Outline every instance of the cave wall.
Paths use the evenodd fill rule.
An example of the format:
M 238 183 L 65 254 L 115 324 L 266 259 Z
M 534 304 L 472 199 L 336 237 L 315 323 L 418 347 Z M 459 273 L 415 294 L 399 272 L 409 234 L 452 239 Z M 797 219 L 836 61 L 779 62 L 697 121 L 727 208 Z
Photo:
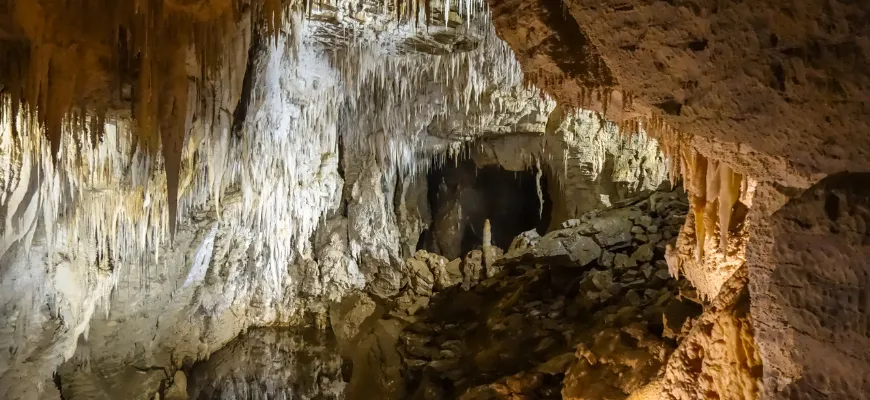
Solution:
M 536 230 L 546 234 L 551 210 L 545 177 L 537 177 L 537 170 L 507 171 L 498 165 L 478 166 L 470 159 L 461 161 L 448 159 L 444 164 L 429 172 L 428 181 L 431 207 L 434 219 L 421 244 L 425 250 L 439 254 L 451 260 L 463 256 L 470 251 L 482 247 L 485 221 L 490 220 L 490 244 L 506 249 L 517 234 L 530 230 Z
M 383 48 L 355 48 L 343 59 L 323 50 L 336 45 L 333 23 L 304 23 L 299 20 L 273 43 L 251 45 L 251 36 L 240 35 L 238 46 L 226 46 L 227 57 L 237 63 L 225 65 L 227 81 L 215 82 L 214 119 L 191 112 L 181 181 L 180 222 L 173 239 L 168 236 L 163 174 L 150 175 L 150 157 L 135 150 L 128 137 L 129 121 L 122 119 L 111 126 L 96 147 L 80 155 L 72 151 L 76 143 L 68 139 L 60 160 L 66 167 L 40 183 L 36 177 L 54 169 L 46 157 L 39 163 L 39 135 L 22 136 L 35 141 L 17 145 L 6 113 L 3 128 L 4 148 L 21 152 L 5 152 L 2 167 L 5 185 L 3 242 L 8 247 L 3 275 L 3 359 L 0 365 L 3 398 L 36 398 L 43 387 L 54 387 L 49 379 L 58 365 L 72 358 L 63 374 L 83 397 L 117 395 L 105 386 L 116 376 L 143 367 L 151 378 L 124 389 L 148 396 L 159 377 L 158 369 L 173 369 L 209 355 L 249 326 L 296 323 L 304 312 L 324 313 L 329 300 L 341 297 L 349 289 L 362 289 L 372 278 L 364 273 L 365 242 L 354 250 L 348 227 L 378 219 L 378 213 L 359 219 L 340 210 L 345 174 L 363 191 L 375 187 L 368 183 L 390 173 L 385 190 L 392 192 L 398 166 L 412 163 L 396 153 L 367 151 L 360 144 L 376 127 L 388 126 L 406 149 L 436 112 L 448 112 L 449 107 L 412 112 L 435 98 L 456 97 L 476 102 L 448 84 L 446 68 L 479 56 L 490 60 L 489 67 L 504 59 L 492 55 L 506 48 L 492 45 L 438 63 L 426 53 L 417 58 L 398 56 L 380 65 L 370 62 Z M 429 67 L 429 77 L 441 73 L 441 86 L 427 78 L 407 79 L 411 87 L 395 88 L 376 78 L 391 68 L 418 71 Z M 342 115 L 356 99 L 362 85 L 364 94 L 394 100 L 407 108 L 382 106 L 373 114 L 368 109 Z M 371 177 L 359 179 L 342 166 L 342 157 L 367 160 Z M 339 155 L 337 137 L 342 117 L 354 122 L 343 127 L 351 151 Z M 407 28 L 380 46 L 392 48 L 417 32 Z M 392 214 L 392 197 L 373 205 Z M 393 219 L 385 230 L 368 236 L 375 239 L 397 229 Z M 511 84 L 504 76 L 487 72 L 495 84 Z M 389 147 L 384 142 L 366 145 L 369 150 Z M 230 112 L 248 101 L 243 113 Z M 373 200 L 356 191 L 356 200 Z M 360 35 L 374 35 L 374 30 L 360 30 Z M 246 79 L 251 81 L 248 91 L 242 90 Z M 361 114 L 372 118 L 361 125 Z M 84 159 L 84 168 L 72 165 Z M 87 370 L 86 364 L 103 366 Z M 387 267 L 401 259 L 396 255 Z
M 724 3 L 713 1 L 676 2 L 570 1 L 561 3 L 544 0 L 529 2 L 492 0 L 493 20 L 501 37 L 511 44 L 526 72 L 536 84 L 566 104 L 584 103 L 582 88 L 603 90 L 609 95 L 584 101 L 601 110 L 607 101 L 614 119 L 653 112 L 681 131 L 725 142 L 739 143 L 768 156 L 785 158 L 801 173 L 832 173 L 847 169 L 867 169 L 867 112 L 866 91 L 870 78 L 867 71 L 868 10 L 861 3 L 810 1 L 784 6 L 780 2 Z
M 677 245 L 672 272 L 683 271 L 709 298 L 715 298 L 745 259 L 755 338 L 764 367 L 764 395 L 773 398 L 861 398 L 867 369 L 861 350 L 842 348 L 863 343 L 863 335 L 850 327 L 861 324 L 860 297 L 848 294 L 860 286 L 862 246 L 856 239 L 863 230 L 838 226 L 862 219 L 859 211 L 849 211 L 836 221 L 824 216 L 824 193 L 829 191 L 845 205 L 861 202 L 838 172 L 868 170 L 867 102 L 868 68 L 866 5 L 852 2 L 807 1 L 798 3 L 762 2 L 531 1 L 491 0 L 493 21 L 500 36 L 512 46 L 529 79 L 563 104 L 592 108 L 617 121 L 641 120 L 663 139 L 671 157 L 679 153 L 683 164 L 679 172 L 691 187 L 693 152 L 732 168 L 753 183 L 752 196 L 740 196 L 747 209 L 742 243 L 728 249 L 738 258 L 707 257 L 693 262 L 692 247 L 698 245 L 692 224 L 701 220 L 690 218 Z M 832 182 L 812 186 L 828 174 Z M 849 360 L 839 358 L 845 353 L 856 354 Z M 852 174 L 856 186 L 864 178 Z
M 178 219 L 173 218 L 167 195 L 167 177 L 160 157 L 137 149 L 129 113 L 121 106 L 96 145 L 79 147 L 79 138 L 96 132 L 71 125 L 63 132 L 56 170 L 48 156 L 50 146 L 23 117 L 14 124 L 3 114 L 2 152 L 2 257 L 0 397 L 31 399 L 60 387 L 71 398 L 148 398 L 171 378 L 174 370 L 208 357 L 249 327 L 308 323 L 312 313 L 323 320 L 329 303 L 361 288 L 380 295 L 395 294 L 407 278 L 405 263 L 429 218 L 421 207 L 421 178 L 432 155 L 458 150 L 476 138 L 530 130 L 541 135 L 555 103 L 533 88 L 522 87 L 522 74 L 509 48 L 484 25 L 464 26 L 455 11 L 447 28 L 439 24 L 423 34 L 409 23 L 396 24 L 395 14 L 353 10 L 360 19 L 342 18 L 343 11 L 325 8 L 308 21 L 293 14 L 276 38 L 258 37 L 250 21 L 239 23 L 222 49 L 224 62 L 214 80 L 202 85 L 201 65 L 190 65 L 191 98 L 208 98 L 204 104 L 191 103 L 184 124 L 186 135 L 179 163 Z
M 562 222 L 576 218 L 591 210 L 609 206 L 646 190 L 654 190 L 667 181 L 669 174 L 668 161 L 656 142 L 643 133 L 631 136 L 622 134 L 615 124 L 600 119 L 591 112 L 581 110 L 558 118 L 559 112 L 553 112 L 556 116 L 548 123 L 553 129 L 549 133 L 544 123 L 521 134 L 503 135 L 499 137 L 484 138 L 472 155 L 478 165 L 499 165 L 507 170 L 518 171 L 530 169 L 541 170 L 547 179 L 550 199 L 553 204 L 549 229 L 557 229 Z
M 756 317 L 760 351 L 764 358 L 765 372 L 764 386 L 766 398 L 793 398 L 797 396 L 809 396 L 819 398 L 862 398 L 869 390 L 866 371 L 870 370 L 867 325 L 867 258 L 870 253 L 867 238 L 868 207 L 870 176 L 865 173 L 842 173 L 829 176 L 788 202 L 771 217 L 769 231 L 771 238 L 748 249 L 756 256 L 750 287 L 754 295 L 752 309 Z

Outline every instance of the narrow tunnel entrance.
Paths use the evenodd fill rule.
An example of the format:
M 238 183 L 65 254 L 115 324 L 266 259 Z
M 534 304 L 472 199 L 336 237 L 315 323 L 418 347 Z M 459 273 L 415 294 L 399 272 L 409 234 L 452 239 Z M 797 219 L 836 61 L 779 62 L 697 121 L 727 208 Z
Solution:
M 478 168 L 472 160 L 457 161 L 450 158 L 443 166 L 433 169 L 428 175 L 428 193 L 433 219 L 432 226 L 423 234 L 419 247 L 440 254 L 450 259 L 460 257 L 482 245 L 484 221 L 490 219 L 493 244 L 503 249 L 507 249 L 515 235 L 535 228 L 542 235 L 548 227 L 552 205 L 549 199 L 546 176 L 542 174 L 538 188 L 537 170 L 509 171 L 495 164 Z

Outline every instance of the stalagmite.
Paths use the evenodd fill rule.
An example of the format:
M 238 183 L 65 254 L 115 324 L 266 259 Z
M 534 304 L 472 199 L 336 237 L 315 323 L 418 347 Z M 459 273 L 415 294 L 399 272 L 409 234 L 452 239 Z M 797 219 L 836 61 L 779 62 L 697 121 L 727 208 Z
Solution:
M 482 238 L 482 242 L 483 260 L 487 271 L 489 271 L 496 258 L 494 252 L 492 244 L 492 231 L 491 224 L 489 219 L 485 219 L 483 227 Z
M 614 128 L 584 112 L 571 115 L 532 87 L 521 87 L 523 75 L 510 49 L 494 34 L 486 13 L 455 28 L 458 9 L 467 17 L 481 9 L 481 1 L 444 2 L 450 34 L 462 38 L 449 53 L 411 52 L 402 46 L 425 35 L 401 23 L 370 33 L 356 18 L 338 17 L 342 37 L 334 38 L 335 21 L 313 18 L 287 27 L 280 0 L 202 2 L 138 0 L 135 14 L 122 2 L 102 10 L 114 16 L 93 29 L 112 35 L 105 60 L 124 69 L 119 78 L 110 70 L 97 82 L 86 81 L 92 64 L 76 64 L 74 51 L 53 54 L 35 43 L 40 60 L 30 65 L 37 88 L 47 88 L 31 105 L 24 96 L 3 97 L 2 111 L 15 121 L 2 125 L 0 160 L 0 205 L 4 206 L 1 255 L 17 259 L 12 279 L 33 281 L 26 296 L 4 287 L 0 304 L 28 304 L 15 324 L 41 327 L 45 303 L 70 328 L 46 329 L 42 336 L 21 346 L 39 357 L 13 359 L 13 372 L 0 371 L 0 387 L 38 368 L 36 375 L 54 370 L 75 347 L 79 335 L 103 338 L 108 323 L 129 319 L 113 332 L 142 328 L 142 337 L 129 338 L 134 345 L 149 344 L 144 355 L 177 349 L 179 362 L 204 358 L 237 330 L 256 324 L 284 324 L 366 285 L 388 274 L 393 257 L 389 236 L 375 249 L 360 232 L 387 237 L 392 223 L 390 183 L 429 168 L 431 152 L 464 156 L 474 153 L 467 141 L 489 135 L 491 126 L 518 130 L 516 120 L 499 121 L 503 113 L 519 116 L 558 139 L 582 143 L 599 134 L 586 155 L 552 148 L 519 152 L 525 168 L 535 160 L 539 218 L 544 218 L 544 168 L 556 165 L 561 151 L 565 179 L 550 181 L 549 190 L 571 186 L 567 176 L 590 164 L 591 174 L 601 175 Z M 484 258 L 489 276 L 500 251 L 492 242 L 492 221 L 484 223 Z M 103 96 L 78 84 L 106 85 L 123 98 L 95 106 L 87 100 Z M 106 1 L 84 0 L 72 5 L 82 7 L 59 21 L 75 20 Z M 443 122 L 451 143 L 432 145 L 435 124 Z M 199 333 L 192 345 L 175 336 L 175 328 Z M 72 38 L 75 50 L 88 55 L 90 39 Z M 362 211 L 348 206 L 348 198 L 364 196 Z M 91 316 L 100 305 L 106 316 L 90 326 Z M 364 231 L 367 222 L 385 225 L 385 229 Z M 51 86 L 66 79 L 71 84 L 54 92 Z M 46 101 L 45 116 L 30 111 Z M 319 6 L 308 1 L 305 11 L 316 14 Z M 658 155 L 652 146 L 652 160 L 640 163 L 653 166 Z M 38 4 L 51 5 L 59 0 L 39 0 Z M 663 177 L 664 167 L 650 174 Z M 445 34 L 438 25 L 432 35 Z

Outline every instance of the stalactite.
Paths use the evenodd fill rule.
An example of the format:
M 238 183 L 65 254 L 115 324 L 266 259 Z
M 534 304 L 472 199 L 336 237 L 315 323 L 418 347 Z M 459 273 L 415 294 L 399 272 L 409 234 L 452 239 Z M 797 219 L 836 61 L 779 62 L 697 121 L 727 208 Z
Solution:
M 324 213 L 333 205 L 337 179 L 319 174 L 331 174 L 329 165 L 336 160 L 338 134 L 351 146 L 376 146 L 383 149 L 383 169 L 389 173 L 410 173 L 420 166 L 416 152 L 426 126 L 435 115 L 461 112 L 478 103 L 489 86 L 519 84 L 523 75 L 508 47 L 491 32 L 477 35 L 485 38 L 477 50 L 445 56 L 423 55 L 385 56 L 381 49 L 360 43 L 331 61 L 283 33 L 261 53 L 268 56 L 249 63 L 265 81 L 251 85 L 250 104 L 236 134 L 232 134 L 232 104 L 198 104 L 203 92 L 227 89 L 219 86 L 200 89 L 203 84 L 224 84 L 220 78 L 199 75 L 194 84 L 184 62 L 175 62 L 184 52 L 182 47 L 137 45 L 144 79 L 135 85 L 135 122 L 83 114 L 63 125 L 56 171 L 48 154 L 50 148 L 25 102 L 12 102 L 13 96 L 3 96 L 2 115 L 22 115 L 2 129 L 5 152 L 0 152 L 0 170 L 4 174 L 0 205 L 9 207 L 22 170 L 45 177 L 31 202 L 14 200 L 33 209 L 25 215 L 42 219 L 50 237 L 67 237 L 81 249 L 95 249 L 118 265 L 111 274 L 134 273 L 146 279 L 149 266 L 156 265 L 168 230 L 190 210 L 214 209 L 225 224 L 256 232 L 269 257 L 252 268 L 271 278 L 273 291 L 279 289 L 287 267 L 309 240 Z M 216 41 L 202 40 L 198 46 L 200 67 L 223 57 Z M 24 228 L 3 230 L 3 243 L 12 243 L 33 234 L 28 219 L 8 222 Z M 307 106 L 300 109 L 286 93 L 308 93 Z M 242 211 L 225 215 L 221 208 L 240 201 Z M 455 142 L 446 151 L 467 155 L 467 146 Z M 471 28 L 485 33 L 493 28 L 476 20 Z M 144 28 L 130 28 L 130 42 L 134 44 Z M 165 36 L 183 37 L 189 33 L 167 30 Z M 294 36 L 308 28 L 293 26 Z M 433 93 L 443 98 L 432 106 Z M 318 88 L 286 85 L 311 85 L 317 80 Z M 358 121 L 347 125 L 343 117 Z M 184 139 L 189 128 L 195 135 Z M 84 146 L 97 135 L 101 139 Z M 374 135 L 382 139 L 369 143 Z
M 85 121 L 84 113 L 91 115 L 88 119 L 100 121 L 110 107 L 123 107 L 119 94 L 124 86 L 133 87 L 137 143 L 154 155 L 160 152 L 164 157 L 164 167 L 168 168 L 167 185 L 171 214 L 175 214 L 175 200 L 173 192 L 177 192 L 179 154 L 186 130 L 184 125 L 190 84 L 185 70 L 190 50 L 201 69 L 199 84 L 208 81 L 212 72 L 221 68 L 221 47 L 239 20 L 242 0 L 211 2 L 206 6 L 191 7 L 161 0 L 116 1 L 86 0 L 71 3 L 59 0 L 24 1 L 15 0 L 6 6 L 26 36 L 20 39 L 30 46 L 5 46 L 1 69 L 10 73 L 0 75 L 0 87 L 11 97 L 13 111 L 23 102 L 33 117 L 27 119 L 42 126 L 50 144 L 49 150 L 56 161 L 60 150 L 65 121 Z M 283 21 L 284 0 L 259 0 L 255 8 L 265 31 L 276 36 Z M 137 81 L 131 80 L 127 70 L 133 67 L 130 60 L 139 60 Z M 104 18 L 103 23 L 83 27 L 81 21 Z M 107 69 L 103 59 L 114 61 L 120 70 Z M 101 132 L 92 132 L 92 138 L 103 136 Z M 38 129 L 30 129 L 27 133 L 40 134 Z M 17 112 L 12 112 L 13 118 L 18 118 Z
M 682 178 L 686 189 L 689 194 L 694 216 L 695 248 L 694 253 L 697 261 L 704 260 L 705 248 L 717 228 L 719 232 L 719 239 L 717 244 L 721 253 L 727 257 L 729 236 L 728 230 L 732 223 L 731 218 L 734 205 L 748 191 L 743 176 L 734 172 L 729 164 L 716 160 L 709 160 L 693 148 L 691 144 L 692 137 L 670 127 L 661 117 L 650 116 L 631 122 L 624 122 L 619 129 L 625 129 L 625 125 L 634 125 L 633 132 L 645 131 L 648 135 L 656 140 L 669 161 L 669 176 L 672 186 L 676 184 L 678 179 Z M 626 95 L 627 102 L 631 102 L 631 95 Z
M 566 115 L 565 111 L 561 105 L 557 104 L 555 108 L 551 111 L 548 117 L 545 129 L 545 134 L 550 135 L 555 135 L 562 123 L 565 119 Z
M 704 216 L 707 202 L 706 193 L 707 161 L 705 157 L 699 154 L 693 152 L 691 158 L 687 159 L 687 164 L 685 180 L 687 184 L 688 190 L 691 196 L 692 210 L 694 214 L 696 242 L 696 249 L 695 254 L 697 259 L 702 259 L 704 255 L 704 244 L 707 233 L 707 227 Z
M 539 218 L 543 217 L 544 200 L 543 196 L 543 192 L 541 182 L 543 175 L 543 171 L 541 167 L 540 161 L 537 157 L 535 160 L 536 164 L 536 189 L 538 197 L 539 203 Z
M 720 250 L 725 254 L 728 249 L 729 230 L 734 206 L 740 197 L 741 191 L 743 187 L 743 179 L 742 175 L 736 173 L 727 165 L 720 165 L 720 192 L 718 195 L 718 200 L 720 236 Z

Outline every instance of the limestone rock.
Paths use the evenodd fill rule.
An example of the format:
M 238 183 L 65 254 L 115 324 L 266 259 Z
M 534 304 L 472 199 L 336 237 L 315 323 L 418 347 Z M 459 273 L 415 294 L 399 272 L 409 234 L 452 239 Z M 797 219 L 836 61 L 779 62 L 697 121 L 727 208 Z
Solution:
M 622 253 L 617 253 L 614 258 L 614 267 L 617 269 L 622 269 L 633 268 L 637 267 L 637 261 L 631 257 Z
M 654 245 L 658 243 L 662 240 L 663 235 L 656 233 L 651 233 L 647 235 L 647 242 Z
M 505 257 L 512 258 L 516 257 L 538 241 L 541 237 L 536 230 L 531 230 L 522 233 L 514 238 L 505 256 Z
M 402 179 L 397 188 L 398 192 L 396 209 L 397 225 L 401 236 L 402 252 L 401 257 L 411 257 L 417 246 L 420 234 L 424 230 L 432 223 L 431 211 L 427 196 L 428 190 L 424 172 L 420 171 L 416 176 Z
M 470 290 L 473 285 L 480 281 L 481 277 L 481 273 L 483 268 L 482 263 L 482 252 L 479 250 L 474 250 L 467 255 L 463 263 L 463 281 L 462 286 L 464 290 Z
M 156 32 L 159 44 L 172 45 L 173 62 L 154 63 L 174 69 L 152 90 L 133 90 L 156 96 L 147 103 L 168 113 L 184 129 L 163 138 L 165 154 L 185 156 L 164 167 L 144 150 L 161 146 L 131 139 L 121 133 L 158 131 L 124 117 L 131 108 L 123 87 L 110 97 L 98 98 L 104 89 L 75 91 L 83 112 L 119 107 L 123 112 L 97 144 L 81 143 L 82 160 L 66 149 L 55 172 L 39 169 L 22 173 L 26 165 L 45 165 L 39 157 L 19 158 L 22 149 L 42 149 L 35 141 L 8 150 L 2 161 L 5 231 L 4 270 L 0 303 L 8 326 L 26 326 L 12 335 L 2 326 L 2 398 L 16 398 L 18 393 L 10 388 L 39 386 L 73 352 L 83 331 L 91 334 L 94 363 L 134 365 L 133 355 L 148 360 L 148 380 L 173 364 L 205 358 L 251 326 L 308 324 L 326 313 L 326 301 L 336 302 L 362 287 L 374 296 L 408 301 L 456 283 L 458 273 L 437 263 L 406 263 L 426 222 L 427 181 L 405 171 L 427 170 L 420 160 L 457 143 L 456 132 L 498 134 L 529 130 L 556 105 L 521 86 L 522 74 L 509 51 L 489 28 L 450 12 L 450 24 L 430 36 L 394 20 L 401 14 L 359 9 L 349 18 L 343 6 L 313 9 L 304 25 L 295 15 L 276 15 L 276 21 L 294 20 L 261 44 L 248 12 L 227 6 L 229 1 L 169 1 L 165 16 L 130 37 Z M 657 147 L 645 139 L 623 139 L 612 126 L 599 123 L 590 113 L 568 117 L 565 131 L 538 141 L 544 154 L 558 155 L 570 141 L 569 157 L 537 169 L 548 174 L 550 191 L 567 188 L 559 203 L 570 218 L 580 212 L 566 207 L 589 191 L 596 203 L 574 202 L 590 208 L 663 180 L 665 168 Z M 85 37 L 65 30 L 90 22 L 81 18 L 96 2 L 53 8 L 57 0 L 43 0 L 46 17 L 20 12 L 34 2 L 13 0 L 14 15 L 29 15 L 26 22 L 49 21 L 35 31 L 3 19 L 1 36 L 15 48 L 66 49 L 49 40 L 75 44 L 76 51 L 58 51 L 55 57 L 20 57 L 35 64 L 22 70 L 82 73 L 69 83 L 100 85 L 124 81 L 114 68 L 87 68 L 96 60 L 126 60 L 130 54 L 115 54 L 116 30 L 128 31 L 125 23 L 148 17 L 150 11 L 103 24 L 117 29 L 90 29 Z M 360 348 L 372 351 L 354 358 L 353 388 L 383 381 L 390 366 L 389 344 L 354 331 L 357 316 L 345 327 L 330 315 L 337 336 L 364 336 Z M 178 196 L 164 194 L 162 181 L 177 181 L 171 170 L 181 169 Z M 480 268 L 467 261 L 464 275 L 469 289 L 480 279 Z M 280 377 L 297 372 L 286 362 L 274 369 L 251 369 Z M 52 299 L 52 306 L 30 311 L 20 305 L 45 303 L 32 295 Z M 103 303 L 111 303 L 110 318 L 92 318 Z M 6 36 L 37 33 L 44 25 L 53 29 L 45 35 L 11 39 Z M 162 59 L 166 49 L 130 47 Z M 163 228 L 180 225 L 170 243 Z M 81 55 L 86 64 L 64 63 L 71 55 Z M 183 205 L 177 219 L 167 200 Z M 204 99 L 184 99 L 171 96 L 190 92 Z M 52 78 L 50 88 L 67 87 L 64 80 Z M 201 53 L 225 65 L 205 65 Z M 20 144 L 39 136 L 22 131 Z M 186 46 L 195 38 L 210 49 Z M 347 40 L 366 40 L 372 46 L 357 46 Z M 89 136 L 77 127 L 69 138 Z M 369 303 L 361 302 L 359 315 L 367 315 Z M 93 14 L 108 15 L 120 10 L 112 7 Z M 167 93 L 164 86 L 177 82 L 179 86 Z M 36 68 L 50 58 L 52 68 Z M 383 85 L 383 77 L 402 84 Z M 369 398 L 388 398 L 378 390 Z M 39 264 L 61 259 L 60 266 Z M 441 128 L 445 121 L 463 126 Z M 432 99 L 448 99 L 435 108 Z M 45 97 L 61 102 L 66 95 Z M 460 215 L 452 209 L 444 220 Z M 564 181 L 555 173 L 565 167 Z M 448 240 L 444 251 L 456 250 Z M 48 236 L 38 225 L 53 229 Z M 579 184 L 595 182 L 592 190 Z
M 187 380 L 186 376 L 184 372 L 180 371 L 176 371 L 173 377 L 172 383 L 169 388 L 165 391 L 164 400 L 189 400 L 187 389 Z
M 419 250 L 414 254 L 414 259 L 424 262 L 433 276 L 433 290 L 442 290 L 457 284 L 461 282 L 462 276 L 458 265 L 451 265 L 446 258 L 440 255 L 423 250 Z M 422 271 L 424 281 L 429 277 Z M 421 268 L 418 262 L 414 268 Z M 422 285 L 426 285 L 425 281 Z
M 407 313 L 412 316 L 418 313 L 422 309 L 426 308 L 429 304 L 430 298 L 423 296 L 419 296 L 414 302 L 407 310 Z
M 594 220 L 593 227 L 600 232 L 595 235 L 597 242 L 604 246 L 608 247 L 623 243 L 629 242 L 632 237 L 630 230 L 633 226 L 632 222 L 626 218 L 615 216 L 602 217 Z
M 533 248 L 533 256 L 541 258 L 546 257 L 563 257 L 568 256 L 569 252 L 561 238 L 556 237 L 552 232 L 540 239 Z
M 691 330 L 667 363 L 662 384 L 669 398 L 680 400 L 715 398 L 719 399 L 757 399 L 761 386 L 761 360 L 753 336 L 754 331 L 748 313 L 747 271 L 743 267 L 727 282 L 718 296 L 693 325 Z
M 461 268 L 462 264 L 462 259 L 458 258 L 446 263 L 438 262 L 432 270 L 435 280 L 434 289 L 439 291 L 460 284 L 463 280 L 463 276 Z
M 870 243 L 868 229 L 870 225 L 870 173 L 840 173 L 828 176 L 790 200 L 770 217 L 762 217 L 767 228 L 758 233 L 763 237 L 752 242 L 747 250 L 747 264 L 749 268 L 749 300 L 751 316 L 735 315 L 734 323 L 751 322 L 748 326 L 738 325 L 738 333 L 748 333 L 752 328 L 764 369 L 764 396 L 772 398 L 863 398 L 870 390 L 870 382 L 867 378 L 870 367 L 870 334 L 867 330 L 868 310 Z
M 406 265 L 408 269 L 408 275 L 410 283 L 410 286 L 415 293 L 422 296 L 431 296 L 434 285 L 435 279 L 426 262 L 414 258 L 406 260 Z
M 498 276 L 480 280 L 482 251 L 469 252 L 462 265 L 465 291 L 436 292 L 431 298 L 429 308 L 416 314 L 420 322 L 411 328 L 414 332 L 425 332 L 426 339 L 400 351 L 409 358 L 405 370 L 417 393 L 432 393 L 436 390 L 428 386 L 443 382 L 439 393 L 446 398 L 527 398 L 624 399 L 657 377 L 674 345 L 660 334 L 679 320 L 679 286 L 672 278 L 662 279 L 654 275 L 659 271 L 653 264 L 663 260 L 652 244 L 623 241 L 606 250 L 596 241 L 594 228 L 584 234 L 575 229 L 580 225 L 565 224 L 571 226 L 552 231 L 516 252 L 502 264 L 504 269 Z M 582 217 L 590 221 L 599 221 L 603 218 L 624 218 L 627 233 L 632 218 L 639 219 L 638 211 L 647 207 L 640 198 L 631 205 L 632 209 L 625 212 L 615 209 Z M 684 326 L 700 312 L 700 307 L 686 300 Z M 570 266 L 585 265 L 589 268 L 578 282 L 578 271 Z M 627 254 L 648 260 L 639 269 L 637 260 Z M 593 253 L 584 258 L 571 255 Z M 665 315 L 673 315 L 670 323 Z
M 664 346 L 661 341 L 650 335 L 642 325 L 631 325 L 621 329 L 610 328 L 596 334 L 591 346 L 582 345 L 578 346 L 577 354 L 583 357 L 571 366 L 566 373 L 562 394 L 562 399 L 582 400 L 605 399 L 623 399 L 629 394 L 641 388 L 654 378 L 659 368 L 663 365 L 665 356 Z M 635 347 L 625 344 L 636 343 Z
M 599 264 L 604 267 L 609 268 L 614 266 L 615 254 L 607 251 L 603 251 L 603 252 L 600 259 L 599 260 Z
M 599 271 L 593 270 L 589 272 L 592 281 L 596 288 L 603 291 L 610 291 L 611 287 L 613 284 L 613 278 L 612 274 L 608 271 Z
M 652 217 L 648 215 L 642 215 L 635 219 L 636 223 L 641 226 L 645 229 L 647 229 L 652 226 L 654 222 Z
M 569 256 L 572 261 L 576 263 L 577 266 L 584 266 L 599 258 L 602 253 L 601 247 L 591 238 L 584 236 L 578 236 L 575 240 L 572 247 L 569 250 Z
M 330 308 L 330 322 L 337 341 L 342 346 L 346 346 L 353 342 L 360 332 L 360 327 L 364 321 L 375 313 L 376 305 L 373 300 L 363 293 L 357 293 L 347 297 L 337 304 Z
M 638 247 L 636 251 L 631 255 L 631 259 L 635 260 L 639 262 L 647 262 L 653 260 L 653 245 L 647 243 Z

